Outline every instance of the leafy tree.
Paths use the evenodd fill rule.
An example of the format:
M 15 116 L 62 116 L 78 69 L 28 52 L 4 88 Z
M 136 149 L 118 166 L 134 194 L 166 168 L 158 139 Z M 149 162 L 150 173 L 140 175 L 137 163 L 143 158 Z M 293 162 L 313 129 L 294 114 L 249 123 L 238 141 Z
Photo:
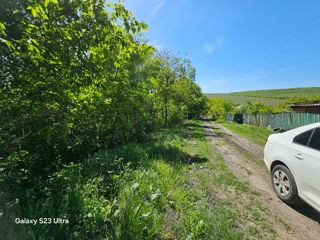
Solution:
M 183 118 L 194 117 L 198 117 L 201 113 L 205 111 L 206 105 L 206 99 L 202 93 L 200 88 L 195 84 L 195 70 L 191 65 L 190 60 L 175 56 L 169 51 L 164 51 L 158 53 L 154 58 L 155 68 L 158 73 L 154 80 L 155 85 L 154 92 L 158 98 L 162 117 L 164 121 L 164 126 L 167 126 L 169 120 L 179 120 Z
M 149 126 L 162 122 L 166 126 L 169 121 L 176 121 L 184 118 L 197 117 L 206 110 L 206 99 L 195 82 L 195 70 L 191 65 L 190 60 L 174 56 L 170 51 L 157 52 L 138 36 L 141 31 L 146 29 L 146 24 L 137 21 L 132 14 L 120 3 L 106 5 L 103 0 L 90 1 L 52 0 L 9 0 L 1 10 L 0 23 L 1 31 L 0 58 L 2 62 L 0 73 L 1 79 L 0 88 L 1 121 L 0 126 L 1 156 L 9 162 L 23 162 L 27 165 L 34 166 L 39 172 L 55 168 L 57 162 L 64 162 L 79 159 L 102 148 L 113 147 L 126 142 L 142 140 Z
M 220 119 L 224 119 L 226 114 L 232 111 L 233 109 L 233 107 L 231 103 L 225 100 L 217 98 L 213 98 L 209 100 L 208 107 L 208 112 L 209 116 L 215 120 Z
M 147 26 L 142 22 L 137 22 L 129 11 L 122 4 L 108 5 L 110 12 L 106 11 L 105 1 L 75 1 L 43 1 L 11 0 L 6 9 L 0 17 L 1 27 L 1 59 L 3 63 L 0 70 L 1 81 L 0 92 L 1 118 L 1 155 L 5 157 L 31 155 L 33 160 L 37 160 L 39 169 L 43 169 L 40 161 L 47 166 L 47 160 L 56 158 L 67 159 L 83 156 L 102 147 L 129 139 L 127 135 L 117 134 L 118 125 L 124 117 L 119 115 L 119 102 L 129 105 L 133 102 L 121 101 L 128 98 L 121 94 L 134 86 L 138 92 L 142 89 L 139 84 L 133 85 L 133 81 L 129 79 L 128 68 L 133 65 L 131 57 L 145 54 L 150 47 L 133 37 Z
M 100 196 L 105 195 L 102 199 L 108 199 L 114 192 L 98 187 L 104 180 L 111 189 L 125 166 L 122 157 L 104 156 L 103 172 L 103 178 L 94 173 L 86 173 L 87 169 L 82 169 L 84 158 L 104 148 L 115 148 L 109 151 L 117 152 L 117 146 L 133 141 L 142 141 L 152 126 L 178 121 L 184 118 L 199 117 L 206 109 L 206 99 L 195 82 L 195 70 L 188 59 L 178 58 L 168 51 L 160 53 L 141 39 L 140 33 L 147 29 L 147 25 L 136 20 L 131 12 L 120 2 L 116 4 L 106 4 L 104 0 L 9 0 L 2 3 L 0 12 L 0 191 L 6 198 L 0 201 L 0 215 L 8 202 L 18 199 L 28 199 L 20 203 L 22 215 L 36 215 L 45 212 L 71 216 L 73 224 L 68 225 L 67 232 L 76 234 L 70 238 L 77 238 L 81 232 L 93 239 L 100 234 L 105 236 L 107 222 L 102 217 L 110 209 L 105 209 L 106 203 L 100 201 Z M 54 231 L 43 225 L 36 228 L 44 231 L 35 232 L 36 238 L 42 238 L 43 234 Z M 63 239 L 67 234 L 61 225 L 53 237 Z M 53 194 L 58 192 L 64 197 L 57 200 Z M 90 193 L 95 185 L 96 199 Z M 132 154 L 129 144 L 128 151 L 125 156 Z M 94 210 L 96 217 L 88 216 Z M 133 157 L 134 161 L 140 161 L 139 157 Z M 86 200 L 81 202 L 79 196 Z M 95 162 L 100 164 L 98 157 Z
M 246 104 L 245 104 L 235 107 L 233 112 L 236 113 L 277 113 L 282 111 L 283 107 L 282 103 L 275 107 L 270 106 L 260 102 L 251 103 L 250 101 L 247 101 Z

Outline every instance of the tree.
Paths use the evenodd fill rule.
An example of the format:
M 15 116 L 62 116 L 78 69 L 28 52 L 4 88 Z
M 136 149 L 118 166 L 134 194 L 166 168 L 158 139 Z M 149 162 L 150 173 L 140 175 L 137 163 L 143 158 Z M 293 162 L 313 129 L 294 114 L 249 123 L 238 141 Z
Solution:
M 143 91 L 139 84 L 134 84 L 128 73 L 129 69 L 133 64 L 131 57 L 137 59 L 149 51 L 147 45 L 136 39 L 135 35 L 147 27 L 144 23 L 136 21 L 132 14 L 121 3 L 113 5 L 109 4 L 107 9 L 104 1 L 100 0 L 94 1 L 45 0 L 32 1 L 26 0 L 10 0 L 0 16 L 1 38 L 1 57 L 2 63 L 0 71 L 1 80 L 0 84 L 1 130 L 1 155 L 5 158 L 15 156 L 19 159 L 28 155 L 38 163 L 39 170 L 43 169 L 41 162 L 47 166 L 51 159 L 67 159 L 84 156 L 97 149 L 123 141 L 116 130 L 123 128 L 117 125 L 120 118 L 118 103 L 127 96 L 122 94 L 133 86 L 136 91 Z M 124 101 L 127 105 L 133 102 Z M 132 116 L 137 114 L 131 112 Z M 125 139 L 129 138 L 127 133 Z
M 157 64 L 158 68 L 158 75 L 155 82 L 156 84 L 156 90 L 161 103 L 164 122 L 164 126 L 167 126 L 169 119 L 169 115 L 175 119 L 180 119 L 188 116 L 192 104 L 196 105 L 197 100 L 203 96 L 199 87 L 194 83 L 195 79 L 195 69 L 191 65 L 190 60 L 174 56 L 170 51 L 164 51 L 157 54 L 154 60 Z M 195 110 L 193 107 L 193 114 L 197 115 Z M 202 107 L 199 112 L 203 111 Z M 200 106 L 205 104 L 199 104 Z
M 220 119 L 224 119 L 226 114 L 229 112 L 231 112 L 233 109 L 233 105 L 225 100 L 217 98 L 213 98 L 209 100 L 208 107 L 208 113 L 213 119 L 214 120 Z
M 122 158 L 106 156 L 104 163 L 99 165 L 99 157 L 94 157 L 97 165 L 104 168 L 97 175 L 92 168 L 86 169 L 81 168 L 92 163 L 84 164 L 84 159 L 102 149 L 113 148 L 125 143 L 144 140 L 150 126 L 181 120 L 183 117 L 198 116 L 205 104 L 199 87 L 195 84 L 195 70 L 191 65 L 189 60 L 175 57 L 170 52 L 158 53 L 141 38 L 140 33 L 148 27 L 142 22 L 138 22 L 130 11 L 125 8 L 122 3 L 106 5 L 104 0 L 9 0 L 0 7 L 0 183 L 1 192 L 9 192 L 0 202 L 1 211 L 17 199 L 25 199 L 19 202 L 22 215 L 44 213 L 69 215 L 71 224 L 67 229 L 57 226 L 58 234 L 45 226 L 39 226 L 41 233 L 26 226 L 26 231 L 33 237 L 43 237 L 45 233 L 51 233 L 51 238 L 65 239 L 69 232 L 73 233 L 69 238 L 106 236 L 109 226 L 113 225 L 100 211 L 107 212 L 104 200 L 101 205 L 103 209 L 95 206 L 96 201 L 100 202 L 100 196 L 109 194 L 107 188 L 115 183 L 110 184 L 109 180 L 119 178 L 113 172 L 120 174 L 124 167 Z M 97 187 L 96 199 L 89 203 L 78 199 L 83 192 L 88 193 L 86 200 L 91 200 L 92 193 L 86 190 L 93 186 Z M 87 213 L 91 211 L 93 206 L 98 216 L 89 217 Z M 100 181 L 108 183 L 100 190 Z M 8 220 L 7 211 L 0 220 Z M 56 198 L 56 193 L 63 198 Z M 34 207 L 30 211 L 30 203 Z

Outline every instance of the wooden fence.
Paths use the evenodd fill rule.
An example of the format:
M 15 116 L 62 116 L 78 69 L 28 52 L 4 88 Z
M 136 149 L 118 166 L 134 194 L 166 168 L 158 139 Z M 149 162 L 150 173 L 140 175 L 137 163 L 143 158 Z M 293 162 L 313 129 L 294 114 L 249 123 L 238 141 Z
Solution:
M 242 114 L 226 114 L 226 121 L 233 121 L 246 123 L 246 124 L 262 126 L 274 128 L 281 128 L 285 130 L 288 130 L 312 123 L 320 122 L 320 114 L 306 113 L 295 113 L 265 114 L 261 114 L 259 113 L 255 114 L 251 114 L 246 113 Z

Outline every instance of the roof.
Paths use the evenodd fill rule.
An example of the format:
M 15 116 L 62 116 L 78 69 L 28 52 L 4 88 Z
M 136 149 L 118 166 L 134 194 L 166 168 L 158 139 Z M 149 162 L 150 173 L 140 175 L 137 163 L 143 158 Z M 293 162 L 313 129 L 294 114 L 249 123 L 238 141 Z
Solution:
M 301 103 L 291 104 L 290 107 L 320 107 L 320 101 L 316 101 L 318 102 L 306 103 Z

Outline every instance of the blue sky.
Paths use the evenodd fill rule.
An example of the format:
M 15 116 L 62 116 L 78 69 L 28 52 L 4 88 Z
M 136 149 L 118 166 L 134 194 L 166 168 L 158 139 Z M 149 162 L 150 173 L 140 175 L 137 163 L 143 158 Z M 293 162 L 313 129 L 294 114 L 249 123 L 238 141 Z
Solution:
M 283 0 L 279 1 L 254 0 L 137 0 L 124 0 L 124 5 L 132 11 L 138 20 L 143 21 L 148 24 L 148 33 L 144 34 L 151 44 L 162 50 L 167 49 L 186 57 L 190 59 L 197 72 L 196 81 L 201 87 L 204 92 L 229 92 L 250 90 L 320 86 L 320 1 Z

